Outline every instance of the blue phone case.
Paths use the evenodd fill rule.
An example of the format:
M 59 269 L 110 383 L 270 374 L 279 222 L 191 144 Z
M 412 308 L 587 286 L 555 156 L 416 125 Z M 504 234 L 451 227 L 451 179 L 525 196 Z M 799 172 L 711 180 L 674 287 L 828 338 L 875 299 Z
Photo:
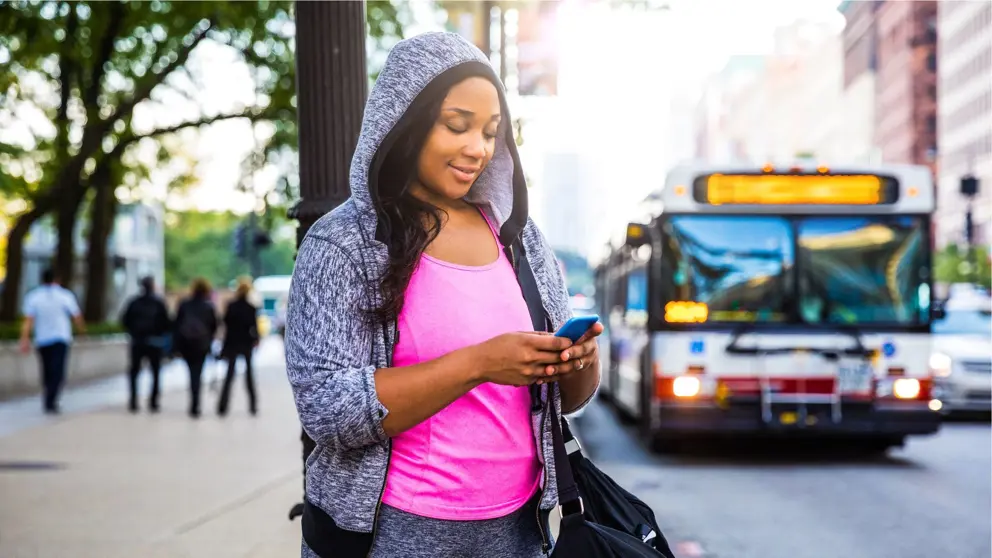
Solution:
M 556 336 L 568 338 L 574 343 L 586 333 L 599 319 L 598 315 L 574 317 L 564 324 L 555 334 Z

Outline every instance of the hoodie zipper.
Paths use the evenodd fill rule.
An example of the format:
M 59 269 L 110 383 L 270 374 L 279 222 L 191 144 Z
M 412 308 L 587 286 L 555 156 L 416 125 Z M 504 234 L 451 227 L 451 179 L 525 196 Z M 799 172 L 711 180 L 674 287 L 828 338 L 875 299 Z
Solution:
M 366 558 L 371 558 L 373 552 L 375 547 L 375 541 L 378 530 L 379 521 L 384 493 L 389 469 L 391 462 L 392 447 L 391 440 L 388 440 L 386 449 L 387 455 L 387 461 L 385 471 L 383 475 L 382 481 L 373 519 L 372 534 L 372 541 Z M 387 368 L 392 366 L 392 351 L 389 350 L 389 342 L 388 338 L 384 340 L 384 346 L 386 354 L 386 364 Z M 398 327 L 395 322 L 390 326 L 394 340 L 398 340 Z
M 538 436 L 540 441 L 539 448 L 542 458 L 543 481 L 539 500 L 536 507 L 536 519 L 542 540 L 542 553 L 547 554 L 550 549 L 549 538 L 545 522 L 541 520 L 541 503 L 543 502 L 549 481 L 547 465 L 547 456 L 544 455 L 544 437 L 545 425 L 547 414 L 547 401 L 542 401 L 541 407 L 542 411 L 540 425 L 540 432 Z M 541 400 L 541 392 L 537 395 Z M 544 387 L 540 391 L 545 391 Z M 549 394 L 551 390 L 546 390 Z M 549 395 L 548 400 L 551 400 Z

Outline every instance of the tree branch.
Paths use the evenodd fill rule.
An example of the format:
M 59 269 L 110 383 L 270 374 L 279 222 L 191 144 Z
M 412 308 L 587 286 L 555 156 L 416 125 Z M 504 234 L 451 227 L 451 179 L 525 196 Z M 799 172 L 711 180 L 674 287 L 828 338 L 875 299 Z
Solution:
M 115 112 L 105 122 L 109 123 L 130 115 L 136 105 L 148 98 L 152 90 L 164 80 L 172 72 L 186 63 L 193 50 L 206 38 L 207 34 L 215 25 L 215 20 L 211 18 L 205 28 L 194 36 L 190 43 L 180 48 L 175 59 L 159 73 L 152 74 L 140 84 L 132 98 L 120 104 Z
M 108 22 L 100 43 L 96 60 L 93 65 L 93 73 L 87 90 L 84 96 L 84 105 L 89 110 L 96 110 L 102 80 L 105 74 L 105 68 L 113 54 L 116 41 L 125 20 L 125 5 L 121 2 L 112 2 L 109 8 Z
M 204 126 L 223 121 L 241 118 L 246 118 L 254 122 L 270 118 L 272 114 L 267 111 L 254 108 L 235 113 L 221 114 L 185 122 L 169 127 L 156 129 L 150 132 L 139 134 L 130 133 L 122 137 L 115 147 L 102 158 L 111 159 L 121 157 L 127 147 L 143 139 L 157 137 L 174 133 L 190 128 Z
M 68 137 L 69 133 L 68 108 L 72 93 L 72 82 L 77 72 L 73 50 L 78 22 L 78 16 L 74 5 L 69 3 L 63 3 L 69 7 L 65 27 L 65 37 L 61 46 L 59 57 L 60 104 L 56 114 L 54 125 L 56 129 L 57 139 L 56 144 L 56 157 L 61 158 L 67 154 L 69 141 Z

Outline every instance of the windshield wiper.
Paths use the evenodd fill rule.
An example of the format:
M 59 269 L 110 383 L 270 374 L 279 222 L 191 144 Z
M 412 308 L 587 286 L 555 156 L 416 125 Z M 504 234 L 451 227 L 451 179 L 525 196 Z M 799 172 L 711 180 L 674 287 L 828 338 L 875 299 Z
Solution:
M 840 350 L 806 346 L 791 346 L 767 348 L 763 347 L 740 347 L 738 342 L 742 336 L 754 330 L 754 322 L 745 324 L 734 332 L 732 339 L 725 349 L 728 354 L 757 355 L 761 356 L 802 352 L 818 354 L 831 361 L 837 360 L 842 356 L 858 356 L 864 358 L 871 358 L 876 351 L 865 348 L 860 332 L 856 328 L 849 326 L 837 326 L 832 330 L 849 335 L 855 341 L 855 346 Z

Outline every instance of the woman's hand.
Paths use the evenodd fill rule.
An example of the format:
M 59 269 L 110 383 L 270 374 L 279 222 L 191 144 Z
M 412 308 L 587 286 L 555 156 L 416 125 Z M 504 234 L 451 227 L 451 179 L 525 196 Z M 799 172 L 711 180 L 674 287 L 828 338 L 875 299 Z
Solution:
M 561 354 L 572 346 L 571 340 L 537 332 L 519 332 L 500 335 L 483 343 L 471 347 L 473 360 L 479 364 L 480 381 L 506 385 L 526 386 L 549 378 L 553 371 L 552 365 L 561 362 Z
M 583 336 L 572 346 L 562 351 L 558 358 L 560 363 L 550 366 L 550 377 L 543 379 L 540 383 L 547 381 L 557 381 L 560 377 L 589 368 L 598 364 L 599 355 L 597 337 L 603 333 L 604 329 L 603 325 L 597 322 L 591 326 Z

